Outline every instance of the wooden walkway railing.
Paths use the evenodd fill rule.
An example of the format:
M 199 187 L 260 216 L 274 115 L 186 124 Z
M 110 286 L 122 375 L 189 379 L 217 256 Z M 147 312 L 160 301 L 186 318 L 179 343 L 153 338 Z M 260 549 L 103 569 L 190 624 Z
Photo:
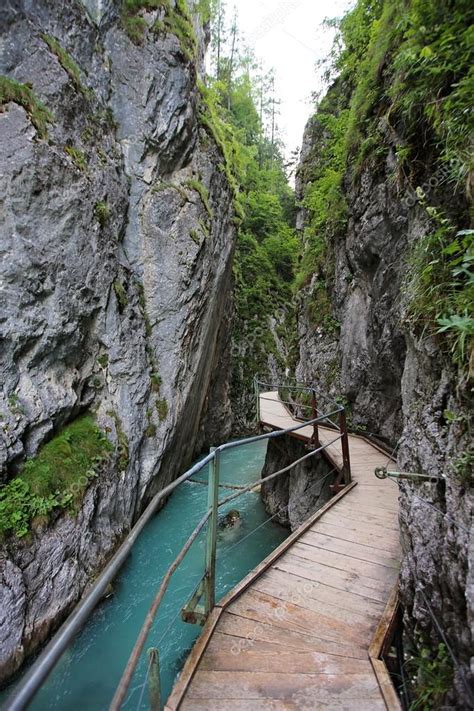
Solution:
M 362 438 L 349 435 L 352 482 L 293 534 L 214 608 L 165 707 L 169 711 L 178 709 L 194 711 L 305 709 L 357 710 L 400 709 L 399 701 L 381 656 L 387 631 L 393 623 L 396 605 L 396 588 L 400 558 L 397 490 L 374 478 L 374 468 L 387 464 L 387 455 Z M 260 396 L 260 421 L 274 429 L 285 429 L 295 422 L 274 391 Z M 333 463 L 342 469 L 344 456 L 340 440 L 326 450 Z M 334 431 L 320 426 L 318 434 L 321 444 L 334 438 Z M 294 435 L 312 440 L 313 426 Z

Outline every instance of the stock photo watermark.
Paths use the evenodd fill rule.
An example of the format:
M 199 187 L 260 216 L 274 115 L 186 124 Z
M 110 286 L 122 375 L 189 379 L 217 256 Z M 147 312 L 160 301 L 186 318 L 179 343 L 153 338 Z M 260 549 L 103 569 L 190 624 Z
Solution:
M 287 604 L 300 605 L 305 602 L 306 598 L 312 594 L 319 585 L 319 583 L 308 581 L 300 581 L 290 595 L 288 600 L 280 600 L 278 605 L 272 610 L 271 617 L 271 622 L 282 622 L 292 617 L 287 608 Z M 231 650 L 232 655 L 237 656 L 251 649 L 256 643 L 258 637 L 263 635 L 265 631 L 265 624 L 260 622 L 256 622 L 252 630 L 246 636 L 233 643 Z
M 276 8 L 266 15 L 252 32 L 249 37 L 249 41 L 253 44 L 264 37 L 270 32 L 284 22 L 290 14 L 303 5 L 303 0 L 286 0 L 279 3 Z

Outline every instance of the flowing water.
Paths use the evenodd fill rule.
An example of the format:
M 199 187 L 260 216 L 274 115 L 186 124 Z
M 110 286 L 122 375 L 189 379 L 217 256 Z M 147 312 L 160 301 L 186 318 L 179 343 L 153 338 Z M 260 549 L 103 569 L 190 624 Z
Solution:
M 97 608 L 87 624 L 64 655 L 30 707 L 35 711 L 57 710 L 66 711 L 103 711 L 107 709 L 151 602 L 166 571 L 207 509 L 207 487 L 199 483 L 186 482 L 177 489 L 165 507 L 147 526 L 134 547 L 131 555 L 114 584 L 114 594 Z M 194 591 L 204 572 L 206 533 L 204 529 L 174 575 L 169 589 L 159 611 L 145 648 L 158 647 L 160 651 L 162 692 L 162 703 L 166 700 L 193 644 L 202 629 L 198 626 L 182 623 L 179 612 Z M 220 532 L 218 537 L 216 595 L 218 600 L 251 570 L 287 536 L 287 530 L 268 519 L 258 493 L 247 493 L 221 509 L 220 515 L 231 509 L 238 509 L 241 515 L 241 526 Z M 265 441 L 227 451 L 222 455 L 221 484 L 243 485 L 258 480 L 263 466 L 267 445 Z M 143 653 L 123 709 L 148 709 L 147 656 Z M 195 478 L 207 482 L 207 470 L 203 469 Z M 233 492 L 221 487 L 219 499 Z

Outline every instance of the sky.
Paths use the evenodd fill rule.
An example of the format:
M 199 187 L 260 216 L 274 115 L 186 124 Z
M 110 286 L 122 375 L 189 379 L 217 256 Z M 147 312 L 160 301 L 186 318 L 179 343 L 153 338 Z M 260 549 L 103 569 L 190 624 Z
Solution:
M 235 0 L 227 0 L 228 17 L 235 5 L 238 15 L 238 25 L 248 44 L 267 69 L 274 68 L 276 73 L 276 92 L 281 101 L 279 123 L 280 134 L 286 146 L 286 155 L 290 156 L 293 150 L 301 146 L 304 127 L 312 111 L 311 94 L 321 88 L 316 67 L 317 60 L 326 57 L 331 50 L 334 32 L 321 26 L 323 19 L 342 16 L 354 3 L 350 0 Z

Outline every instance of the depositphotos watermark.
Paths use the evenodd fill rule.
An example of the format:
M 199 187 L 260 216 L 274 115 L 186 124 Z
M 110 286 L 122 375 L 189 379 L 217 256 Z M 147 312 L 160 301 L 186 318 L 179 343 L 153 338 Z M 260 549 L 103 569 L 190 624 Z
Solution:
M 461 162 L 453 158 L 449 163 L 444 164 L 427 180 L 420 186 L 412 190 L 410 194 L 404 197 L 401 201 L 403 208 L 407 210 L 415 206 L 417 202 L 422 202 L 428 198 L 430 194 L 436 190 L 442 185 L 448 182 L 456 173 L 461 175 L 463 167 Z
M 319 586 L 319 583 L 307 580 L 299 582 L 289 596 L 289 600 L 279 600 L 279 604 L 273 609 L 270 616 L 270 624 L 273 622 L 281 622 L 292 616 L 285 606 L 289 603 L 295 605 L 302 605 L 307 597 Z M 231 650 L 232 655 L 237 656 L 244 652 L 249 650 L 256 644 L 257 638 L 265 633 L 265 623 L 260 622 L 256 622 L 251 631 L 244 637 L 233 643 Z
M 265 36 L 276 27 L 283 23 L 291 13 L 303 4 L 303 0 L 286 0 L 279 3 L 276 8 L 266 15 L 252 32 L 249 37 L 250 44 L 253 44 Z

